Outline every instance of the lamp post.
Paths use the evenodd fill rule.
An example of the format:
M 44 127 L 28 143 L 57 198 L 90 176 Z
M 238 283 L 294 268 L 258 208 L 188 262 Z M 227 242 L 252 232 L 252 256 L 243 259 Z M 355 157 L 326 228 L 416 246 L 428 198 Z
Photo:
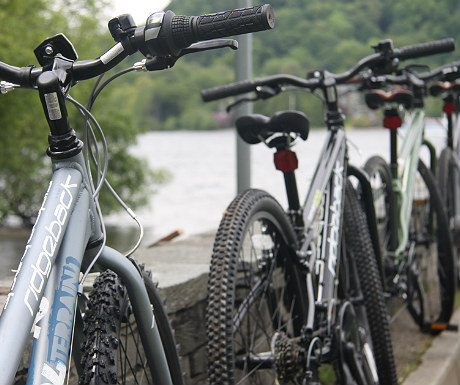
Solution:
M 238 50 L 236 52 L 236 58 L 235 75 L 236 81 L 240 81 L 252 78 L 252 34 L 244 34 L 238 36 L 237 39 L 239 46 Z M 236 153 L 237 185 L 237 191 L 238 193 L 250 187 L 251 183 L 251 157 L 249 144 L 245 143 L 237 134 L 236 147 Z M 252 113 L 253 109 L 251 103 L 242 103 L 235 107 L 235 119 L 240 116 Z M 251 6 L 251 0 L 238 0 L 238 8 L 245 8 Z

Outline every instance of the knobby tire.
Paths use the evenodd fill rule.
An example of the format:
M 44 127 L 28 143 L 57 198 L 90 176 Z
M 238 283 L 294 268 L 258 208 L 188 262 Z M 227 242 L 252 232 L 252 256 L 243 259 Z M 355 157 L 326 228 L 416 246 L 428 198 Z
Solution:
M 452 150 L 449 148 L 445 148 L 441 153 L 438 162 L 438 173 L 437 178 L 441 196 L 446 208 L 448 218 L 449 228 L 451 232 L 453 243 L 453 251 L 457 269 L 457 285 L 460 286 L 460 256 L 459 252 L 460 242 L 460 170 L 454 157 Z
M 217 232 L 213 249 L 208 287 L 208 300 L 206 312 L 207 324 L 207 333 L 208 377 L 210 384 L 275 384 L 276 378 L 275 369 L 272 364 L 263 361 L 257 362 L 252 357 L 258 354 L 271 351 L 271 345 L 275 334 L 283 338 L 294 338 L 299 336 L 306 317 L 305 278 L 294 261 L 296 239 L 293 228 L 279 204 L 268 194 L 259 190 L 246 190 L 236 197 L 225 212 Z M 284 377 L 295 379 L 298 368 L 286 361 Z M 281 352 L 289 362 L 290 348 L 286 346 L 286 351 Z
M 96 277 L 93 290 L 89 296 L 88 309 L 84 316 L 83 323 L 83 330 L 86 338 L 81 348 L 83 372 L 79 384 L 153 384 L 153 380 L 147 363 L 126 289 L 122 281 L 114 272 L 108 270 Z M 174 336 L 163 301 L 160 295 L 156 284 L 152 282 L 147 272 L 143 271 L 143 277 L 165 352 L 171 375 L 174 385 L 184 385 L 182 372 Z
M 393 385 L 397 384 L 397 376 L 385 299 L 377 262 L 365 214 L 359 200 L 356 192 L 351 183 L 347 183 L 343 216 L 344 224 L 343 228 L 345 259 L 341 263 L 341 269 L 346 269 L 345 262 L 346 261 L 351 280 L 356 280 L 350 284 L 351 291 L 361 291 L 364 309 L 360 326 L 369 330 L 373 347 L 373 353 L 377 369 L 379 384 Z M 355 307 L 358 315 L 360 306 L 356 303 Z M 352 275 L 355 270 L 358 276 Z

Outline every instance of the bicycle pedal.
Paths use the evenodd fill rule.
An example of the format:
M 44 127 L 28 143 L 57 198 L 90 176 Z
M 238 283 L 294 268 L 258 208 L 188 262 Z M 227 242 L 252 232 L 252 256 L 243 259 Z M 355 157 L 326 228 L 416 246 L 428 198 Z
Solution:
M 428 331 L 445 331 L 443 330 L 452 331 L 458 331 L 458 325 L 439 322 L 435 322 L 431 323 L 428 322 L 424 324 L 424 329 Z

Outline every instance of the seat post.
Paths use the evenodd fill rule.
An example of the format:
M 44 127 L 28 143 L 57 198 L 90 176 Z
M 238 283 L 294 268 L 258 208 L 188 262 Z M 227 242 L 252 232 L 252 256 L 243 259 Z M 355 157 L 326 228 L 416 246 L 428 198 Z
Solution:
M 283 172 L 286 190 L 288 201 L 290 211 L 297 211 L 300 209 L 300 205 L 297 186 L 296 180 L 295 171 L 289 171 L 287 172 Z
M 298 167 L 298 160 L 295 152 L 291 151 L 290 149 L 278 148 L 276 153 L 274 155 L 274 161 L 276 169 L 282 171 L 284 179 L 287 197 L 288 201 L 289 213 L 291 216 L 296 227 L 302 226 L 302 218 L 300 214 L 300 204 L 295 172 Z
M 397 144 L 397 132 L 398 128 L 402 126 L 402 120 L 397 109 L 393 108 L 385 108 L 384 115 L 383 126 L 390 130 L 390 167 L 392 174 L 393 179 L 397 178 L 398 167 Z

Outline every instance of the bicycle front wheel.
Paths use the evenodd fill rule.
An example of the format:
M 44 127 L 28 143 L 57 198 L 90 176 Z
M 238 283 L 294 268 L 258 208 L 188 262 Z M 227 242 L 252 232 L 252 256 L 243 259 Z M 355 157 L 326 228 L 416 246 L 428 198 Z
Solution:
M 349 181 L 346 186 L 343 218 L 344 222 L 343 229 L 342 254 L 339 273 L 339 297 L 344 303 L 339 310 L 338 333 L 338 343 L 340 366 L 338 371 L 340 383 L 361 383 L 362 379 L 367 384 L 393 385 L 397 384 L 396 366 L 394 360 L 391 337 L 385 301 L 381 280 L 365 214 L 352 185 Z
M 397 245 L 397 226 L 395 194 L 393 189 L 391 171 L 386 161 L 379 156 L 373 156 L 365 163 L 364 170 L 368 173 L 373 195 L 374 205 L 381 252 L 384 280 L 384 290 L 394 292 L 393 287 L 393 278 L 396 273 L 395 266 L 394 255 Z
M 415 322 L 424 330 L 433 334 L 439 333 L 440 329 L 437 323 L 448 323 L 453 312 L 455 292 L 456 272 L 451 236 L 446 213 L 438 187 L 430 170 L 425 166 L 423 162 L 419 161 L 412 209 L 409 240 L 407 281 L 408 309 Z
M 98 276 L 94 283 L 94 288 L 89 297 L 88 309 L 84 316 L 83 325 L 85 340 L 82 345 L 82 363 L 83 371 L 79 384 L 154 384 L 151 375 L 126 289 L 122 281 L 114 272 L 108 270 Z M 172 329 L 163 302 L 156 285 L 151 280 L 148 273 L 143 270 L 143 277 L 163 345 L 171 376 L 174 385 L 180 385 L 184 384 L 182 371 Z
M 460 169 L 457 164 L 452 151 L 450 148 L 445 148 L 441 153 L 438 163 L 438 183 L 440 190 L 442 199 L 446 208 L 449 226 L 453 241 L 453 248 L 454 258 L 457 264 L 457 285 L 460 286 L 460 257 L 459 253 L 460 241 Z
M 225 213 L 216 235 L 211 262 L 206 313 L 207 329 L 208 376 L 211 384 L 253 384 L 298 383 L 296 378 L 302 375 L 303 365 L 295 339 L 300 336 L 307 312 L 305 278 L 295 262 L 296 236 L 287 216 L 277 202 L 265 192 L 251 189 L 245 191 L 236 197 Z

